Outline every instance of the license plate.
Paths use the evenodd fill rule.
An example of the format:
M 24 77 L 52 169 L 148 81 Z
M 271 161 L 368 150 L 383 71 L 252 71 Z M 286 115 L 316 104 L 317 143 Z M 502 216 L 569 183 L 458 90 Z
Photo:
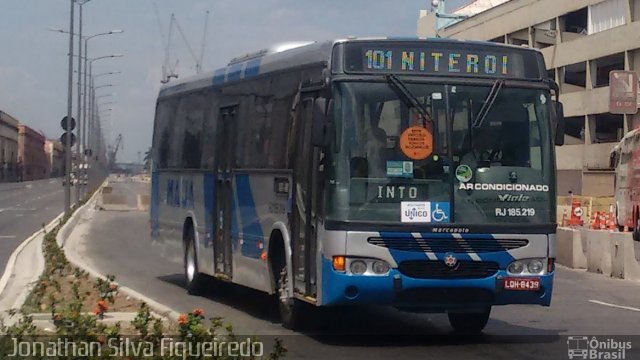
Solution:
M 540 278 L 504 278 L 504 288 L 507 290 L 535 291 L 540 289 Z

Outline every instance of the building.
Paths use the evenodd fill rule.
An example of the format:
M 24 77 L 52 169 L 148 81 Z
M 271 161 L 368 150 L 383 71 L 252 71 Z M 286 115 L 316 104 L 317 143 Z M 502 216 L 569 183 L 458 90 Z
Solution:
M 640 114 L 609 114 L 609 74 L 611 70 L 625 70 L 640 72 L 640 0 L 479 0 L 454 11 L 453 20 L 442 23 L 433 11 L 421 10 L 418 22 L 418 35 L 422 37 L 438 36 L 470 40 L 483 40 L 538 48 L 543 53 L 550 76 L 560 85 L 566 120 L 565 145 L 556 149 L 558 172 L 558 194 L 572 193 L 593 196 L 613 196 L 613 170 L 610 166 L 609 155 L 611 149 L 626 132 L 640 125 Z
M 15 181 L 18 179 L 18 129 L 19 122 L 10 115 L 0 110 L 0 182 Z
M 45 142 L 45 152 L 48 160 L 47 177 L 60 177 L 65 174 L 64 147 L 62 143 L 58 140 L 52 139 L 47 139 Z
M 19 180 L 24 181 L 42 179 L 47 176 L 47 170 L 49 166 L 47 156 L 45 152 L 45 136 L 25 125 L 21 124 L 18 127 L 18 156 Z

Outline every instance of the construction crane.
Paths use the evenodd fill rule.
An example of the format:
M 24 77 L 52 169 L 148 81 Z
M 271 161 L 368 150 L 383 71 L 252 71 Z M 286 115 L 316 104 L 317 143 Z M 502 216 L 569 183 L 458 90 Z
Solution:
M 162 76 L 161 83 L 166 84 L 173 78 L 178 78 L 177 68 L 179 63 L 179 59 L 176 59 L 174 64 L 171 58 L 171 54 L 173 31 L 174 27 L 178 30 L 185 44 L 195 63 L 195 70 L 196 74 L 200 74 L 202 71 L 202 67 L 205 49 L 206 40 L 208 28 L 209 17 L 210 11 L 206 11 L 204 27 L 199 57 L 195 52 L 182 28 L 178 22 L 175 14 L 171 13 L 168 31 L 168 35 L 166 37 L 158 9 L 157 5 L 154 1 L 153 5 L 156 17 L 159 26 L 165 54 L 164 62 L 162 68 Z
M 119 148 L 122 148 L 122 134 L 118 134 L 118 135 L 115 140 L 113 145 L 109 145 L 108 148 L 108 161 L 109 169 L 112 171 L 116 170 L 116 159 L 117 153 Z

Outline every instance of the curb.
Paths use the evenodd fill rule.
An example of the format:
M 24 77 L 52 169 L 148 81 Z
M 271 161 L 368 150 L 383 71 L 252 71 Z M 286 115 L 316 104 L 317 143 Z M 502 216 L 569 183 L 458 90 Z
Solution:
M 160 316 L 170 320 L 177 321 L 179 316 L 178 312 L 128 287 L 118 284 L 118 291 L 147 304 L 151 310 Z M 66 244 L 66 240 L 72 232 L 79 219 L 88 208 L 97 204 L 97 198 L 101 190 L 109 181 L 105 181 L 98 189 L 92 198 L 82 207 L 72 215 L 72 217 L 58 233 L 56 239 L 59 244 Z M 82 261 L 80 256 L 70 249 L 65 249 L 65 254 L 68 260 L 72 265 L 76 266 L 85 271 L 95 278 L 99 278 L 106 280 L 105 276 Z M 70 227 L 73 223 L 73 227 L 66 228 L 68 224 Z M 62 232 L 64 228 L 65 233 Z
M 14 251 L 11 255 L 7 262 L 4 272 L 0 280 L 0 294 L 3 293 L 9 281 L 13 274 L 13 271 L 15 267 L 17 258 L 27 246 L 39 236 L 49 232 L 58 225 L 61 220 L 64 216 L 64 212 L 62 212 L 48 224 L 44 228 L 37 231 L 29 237 L 22 242 Z M 42 274 L 38 274 L 39 277 Z

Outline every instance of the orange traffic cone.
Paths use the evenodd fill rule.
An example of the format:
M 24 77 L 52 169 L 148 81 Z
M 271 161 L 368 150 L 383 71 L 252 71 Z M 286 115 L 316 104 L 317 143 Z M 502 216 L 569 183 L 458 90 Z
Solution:
M 617 220 L 615 216 L 615 214 L 613 210 L 613 205 L 610 205 L 609 211 L 608 222 L 608 229 L 612 231 L 617 231 Z
M 598 211 L 596 211 L 595 213 L 594 211 L 592 222 L 592 229 L 599 229 L 600 227 L 600 215 Z

